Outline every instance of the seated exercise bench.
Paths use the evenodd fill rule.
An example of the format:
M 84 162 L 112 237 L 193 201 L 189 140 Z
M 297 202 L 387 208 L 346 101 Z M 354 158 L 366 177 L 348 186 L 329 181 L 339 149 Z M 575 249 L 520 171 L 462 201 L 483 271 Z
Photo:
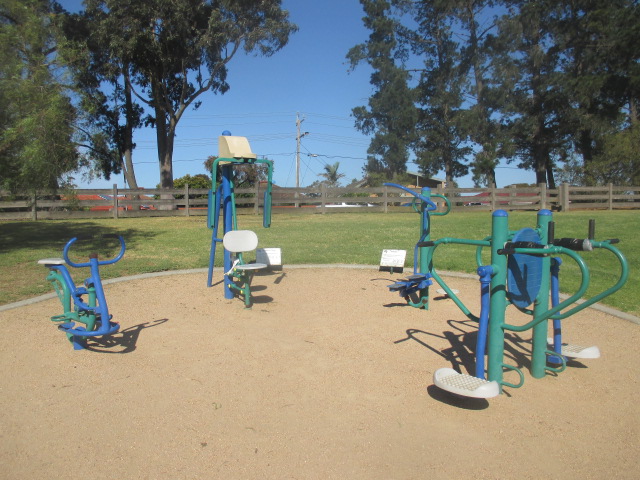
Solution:
M 258 238 L 254 231 L 247 230 L 231 230 L 224 235 L 223 240 L 223 247 L 232 254 L 233 262 L 230 269 L 225 274 L 225 282 L 229 288 L 238 292 L 244 297 L 245 307 L 250 307 L 251 303 L 251 291 L 250 286 L 254 273 L 258 270 L 267 268 L 267 265 L 263 263 L 244 263 L 242 254 L 256 249 L 258 244 Z

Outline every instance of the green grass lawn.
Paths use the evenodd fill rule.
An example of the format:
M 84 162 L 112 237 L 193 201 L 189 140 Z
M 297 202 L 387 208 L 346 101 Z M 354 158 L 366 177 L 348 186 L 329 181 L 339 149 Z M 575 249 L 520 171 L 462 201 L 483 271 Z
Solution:
M 45 279 L 46 269 L 35 262 L 41 258 L 61 256 L 62 249 L 70 237 L 95 233 L 116 233 L 124 235 L 127 245 L 127 252 L 122 260 L 101 270 L 103 279 L 149 272 L 207 267 L 211 240 L 211 231 L 207 229 L 205 217 L 163 217 L 155 218 L 22 222 L 0 222 L 0 305 L 52 291 Z M 382 249 L 407 249 L 407 268 L 413 264 L 413 248 L 419 236 L 421 218 L 416 213 L 341 213 L 322 215 L 277 214 L 273 216 L 272 228 L 263 229 L 260 216 L 243 215 L 238 218 L 239 229 L 253 229 L 258 235 L 261 247 L 281 247 L 284 264 L 379 264 Z M 589 218 L 596 218 L 596 240 L 620 238 L 618 246 L 629 260 L 630 278 L 625 288 L 601 302 L 613 307 L 640 316 L 640 281 L 637 274 L 640 261 L 640 211 L 590 211 L 554 214 L 556 237 L 587 237 Z M 443 217 L 432 217 L 431 239 L 444 237 L 483 239 L 490 234 L 491 212 L 456 212 Z M 591 285 L 586 295 L 591 296 L 607 288 L 617 280 L 618 266 L 612 255 L 604 250 L 583 253 L 591 272 Z M 435 251 L 434 263 L 435 269 L 475 273 L 475 247 L 444 244 Z M 578 270 L 570 259 L 566 259 L 561 270 L 561 290 L 569 294 L 577 289 L 579 281 Z M 511 230 L 536 226 L 536 212 L 512 212 L 509 216 Z M 76 261 L 86 261 L 86 255 L 95 248 L 103 259 L 116 253 L 113 243 L 78 249 Z M 80 281 L 87 275 L 74 273 L 74 278 Z M 222 255 L 218 255 L 216 264 L 220 263 Z

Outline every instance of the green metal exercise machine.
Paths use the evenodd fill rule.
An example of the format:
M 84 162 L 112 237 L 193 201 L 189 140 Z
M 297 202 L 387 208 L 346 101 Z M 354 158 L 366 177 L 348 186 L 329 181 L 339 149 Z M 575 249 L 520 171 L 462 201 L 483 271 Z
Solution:
M 244 137 L 233 136 L 226 130 L 219 138 L 219 156 L 212 165 L 212 187 L 209 193 L 208 214 L 208 227 L 213 230 L 211 244 L 207 285 L 211 288 L 217 243 L 223 243 L 224 253 L 224 270 L 225 298 L 231 299 L 237 294 L 242 294 L 246 307 L 251 306 L 251 294 L 250 285 L 255 271 L 266 268 L 267 264 L 257 263 L 244 263 L 243 253 L 254 250 L 257 246 L 257 237 L 254 232 L 246 230 L 238 230 L 236 210 L 235 189 L 235 174 L 238 167 L 249 165 L 256 166 L 264 164 L 267 168 L 266 188 L 263 195 L 263 226 L 269 229 L 271 222 L 272 188 L 273 162 L 266 159 L 259 159 L 251 150 L 248 140 Z M 220 213 L 223 218 L 223 235 L 219 236 L 219 225 Z

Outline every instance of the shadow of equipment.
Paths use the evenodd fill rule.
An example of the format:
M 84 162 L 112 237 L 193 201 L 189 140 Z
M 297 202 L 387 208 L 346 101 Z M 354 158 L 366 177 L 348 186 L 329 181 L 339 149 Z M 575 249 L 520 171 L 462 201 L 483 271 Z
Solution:
M 117 332 L 113 335 L 98 337 L 91 337 L 87 342 L 86 349 L 95 352 L 113 354 L 122 354 L 129 353 L 135 350 L 140 333 L 145 329 L 158 326 L 170 320 L 166 318 L 145 323 L 139 324 Z

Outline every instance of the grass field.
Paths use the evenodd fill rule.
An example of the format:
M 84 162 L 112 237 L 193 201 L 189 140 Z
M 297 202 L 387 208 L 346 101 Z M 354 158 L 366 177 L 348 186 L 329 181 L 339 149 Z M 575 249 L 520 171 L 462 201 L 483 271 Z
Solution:
M 37 264 L 37 260 L 48 257 L 59 257 L 66 242 L 73 236 L 110 233 L 123 234 L 127 244 L 127 252 L 122 260 L 101 270 L 102 279 L 150 272 L 207 267 L 211 240 L 211 231 L 207 229 L 205 217 L 161 217 L 163 218 L 20 222 L 0 222 L 0 304 L 6 304 L 52 291 L 45 279 L 45 268 Z M 420 220 L 416 213 L 339 213 L 324 215 L 304 215 L 282 214 L 274 215 L 271 229 L 263 229 L 260 217 L 249 215 L 239 216 L 239 228 L 255 230 L 258 235 L 261 247 L 281 247 L 284 264 L 324 264 L 337 263 L 378 265 L 382 249 L 407 249 L 407 268 L 413 264 L 413 248 L 419 236 Z M 630 275 L 627 286 L 601 303 L 640 316 L 640 280 L 637 273 L 640 265 L 640 211 L 591 211 L 554 214 L 556 237 L 587 237 L 588 219 L 596 218 L 596 240 L 620 238 L 618 246 L 628 259 Z M 444 237 L 483 239 L 490 234 L 491 214 L 487 212 L 455 213 L 442 217 L 432 217 L 431 239 Z M 617 261 L 607 252 L 598 250 L 583 253 L 591 272 L 591 284 L 586 296 L 593 296 L 616 282 L 619 272 Z M 446 245 L 436 249 L 434 264 L 436 269 L 475 273 L 475 247 Z M 561 290 L 567 294 L 576 290 L 579 282 L 579 272 L 570 259 L 566 259 L 561 270 Z M 509 216 L 511 230 L 536 226 L 536 212 L 512 212 Z M 76 261 L 85 261 L 89 252 L 97 250 L 101 258 L 113 256 L 116 251 L 113 244 L 77 249 Z M 73 274 L 76 280 L 81 281 L 86 274 Z

